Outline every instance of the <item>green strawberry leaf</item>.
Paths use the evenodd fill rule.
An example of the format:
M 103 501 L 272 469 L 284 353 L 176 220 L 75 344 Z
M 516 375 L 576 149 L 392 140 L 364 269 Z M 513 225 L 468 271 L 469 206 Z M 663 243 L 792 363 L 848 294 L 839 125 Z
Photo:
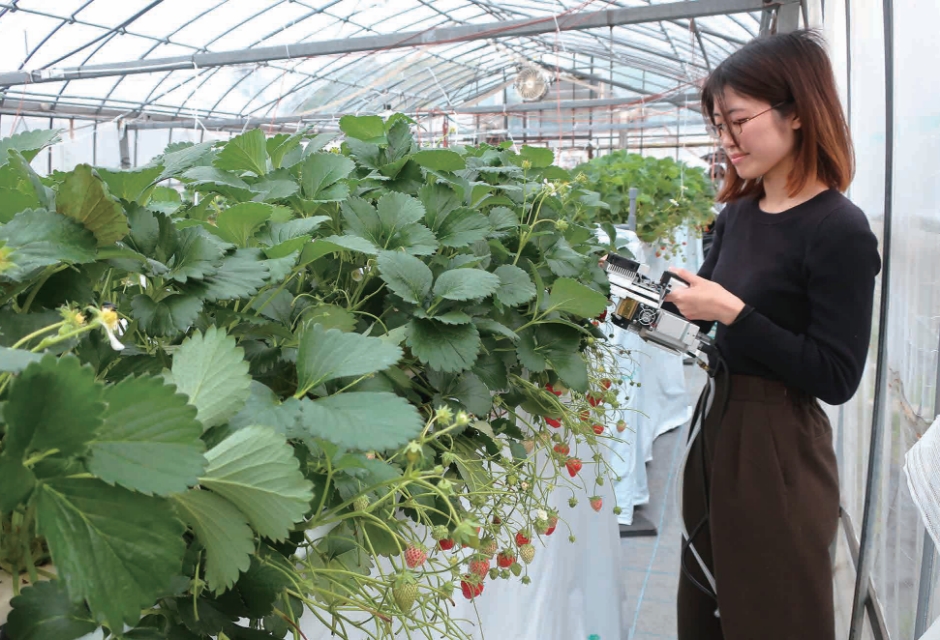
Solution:
M 290 173 L 286 170 L 281 170 L 270 173 L 260 181 L 251 185 L 251 189 L 256 195 L 255 200 L 263 202 L 269 202 L 286 199 L 297 194 L 300 190 L 300 186 Z
M 253 129 L 229 140 L 215 157 L 213 164 L 221 170 L 239 173 L 244 172 L 250 172 L 262 177 L 267 171 L 267 152 L 264 132 L 260 129 Z
M 399 396 L 386 392 L 347 392 L 317 400 L 302 399 L 301 424 L 313 436 L 325 439 L 345 449 L 365 451 L 395 449 L 407 443 L 419 434 L 425 425 L 415 407 Z
M 84 603 L 72 603 L 61 580 L 39 582 L 26 588 L 10 602 L 13 608 L 9 616 L 5 629 L 9 636 L 18 640 L 74 640 L 92 632 L 98 627 Z
M 439 225 L 434 230 L 442 246 L 457 248 L 467 247 L 479 241 L 486 239 L 492 227 L 487 217 L 472 209 L 462 207 L 450 212 L 446 217 L 438 219 Z
M 360 116 L 346 115 L 341 118 L 339 124 L 340 128 L 348 137 L 371 143 L 378 144 L 386 142 L 386 133 L 385 124 L 380 116 Z
M 65 180 L 59 187 L 56 199 L 56 211 L 80 223 L 94 234 L 99 246 L 111 245 L 123 238 L 129 231 L 126 217 L 120 204 L 111 197 L 105 185 L 91 166 L 84 164 L 80 164 L 66 176 Z
M 130 203 L 136 203 L 143 206 L 149 201 L 153 188 L 163 171 L 163 166 L 157 165 L 125 171 L 116 171 L 100 168 L 96 169 L 99 176 L 106 184 L 111 195 Z
M 303 192 L 306 199 L 316 201 L 335 201 L 344 200 L 348 195 L 348 187 L 338 182 L 349 176 L 355 168 L 355 163 L 345 156 L 331 153 L 312 153 L 306 157 L 301 173 Z
M 200 437 L 203 431 L 202 426 L 196 419 L 196 409 L 187 403 L 187 398 L 163 383 L 163 379 L 151 377 L 125 379 L 105 389 L 103 399 L 107 404 L 103 426 L 90 445 L 89 470 L 97 477 L 110 484 L 119 484 L 129 489 L 146 494 L 167 495 L 184 491 L 196 483 L 206 464 L 203 454 L 205 447 Z
M 298 388 L 304 392 L 337 378 L 361 376 L 383 370 L 396 363 L 402 356 L 402 350 L 377 338 L 369 337 L 354 333 L 345 333 L 335 329 L 326 330 L 319 324 L 308 324 L 301 333 L 297 359 Z
M 91 232 L 74 221 L 59 214 L 41 209 L 27 209 L 16 214 L 11 221 L 0 227 L 0 240 L 5 246 L 0 247 L 0 273 L 7 279 L 18 281 L 28 277 L 35 269 L 63 262 L 77 264 L 95 261 L 95 238 Z
M 433 293 L 440 298 L 457 301 L 463 301 L 483 298 L 496 292 L 500 285 L 500 279 L 498 275 L 480 269 L 469 268 L 465 269 L 453 269 L 440 275 L 434 285 Z
M 563 311 L 587 318 L 593 318 L 600 314 L 607 307 L 607 301 L 603 294 L 589 288 L 570 278 L 558 278 L 552 286 L 549 298 L 549 306 L 559 311 Z
M 270 217 L 275 209 L 272 205 L 256 202 L 247 202 L 237 204 L 222 211 L 216 218 L 217 235 L 224 240 L 242 248 L 248 246 L 248 240 Z
M 37 480 L 33 472 L 23 465 L 23 460 L 8 452 L 0 454 L 0 486 L 4 487 L 0 495 L 0 514 L 10 513 L 18 506 L 25 503 L 35 487 Z
M 425 149 L 413 154 L 412 159 L 421 166 L 439 171 L 455 171 L 466 169 L 466 163 L 463 157 L 459 154 L 451 150 L 445 149 Z
M 324 222 L 330 221 L 330 216 L 314 216 L 309 218 L 299 218 L 290 220 L 286 222 L 269 222 L 267 228 L 256 234 L 255 238 L 262 247 L 273 247 L 298 238 L 310 237 Z
M 239 249 L 222 260 L 216 272 L 202 280 L 184 288 L 187 292 L 209 302 L 244 299 L 254 295 L 271 278 L 270 265 L 271 261 L 265 260 L 260 249 Z
M 244 351 L 221 329 L 212 326 L 204 333 L 197 331 L 180 345 L 174 356 L 171 372 L 165 377 L 189 398 L 189 403 L 197 408 L 197 417 L 205 429 L 224 424 L 241 409 L 245 402 L 251 378 L 248 374 L 249 365 L 244 359 Z
M 156 302 L 146 294 L 139 294 L 131 300 L 132 316 L 140 322 L 140 328 L 149 335 L 172 338 L 186 331 L 193 326 L 203 308 L 203 301 L 193 295 L 172 294 Z
M 55 449 L 63 456 L 72 456 L 83 452 L 101 426 L 105 407 L 101 400 L 103 386 L 95 381 L 94 369 L 82 365 L 77 357 L 69 355 L 58 358 L 51 354 L 29 365 L 12 383 L 7 401 L 3 409 L 3 418 L 7 425 L 4 443 L 4 454 L 19 458 L 31 452 L 43 452 Z
M 199 280 L 215 273 L 217 269 L 217 264 L 224 254 L 217 241 L 200 227 L 188 227 L 179 232 L 177 245 L 166 265 L 170 268 L 167 277 L 181 283 L 185 283 L 191 278 Z
M 471 368 L 479 353 L 481 344 L 478 330 L 473 324 L 449 325 L 431 320 L 416 319 L 411 321 L 406 343 L 414 354 L 426 365 L 444 372 L 458 372 Z
M 254 549 L 254 535 L 248 524 L 247 517 L 227 500 L 208 491 L 194 489 L 172 496 L 172 501 L 180 518 L 192 528 L 197 538 L 206 549 L 206 579 L 210 590 L 218 594 L 232 586 L 238 578 L 239 573 L 248 569 Z
M 256 194 L 252 192 L 249 185 L 233 173 L 223 171 L 216 167 L 210 166 L 196 166 L 186 170 L 180 178 L 196 191 L 208 191 L 222 194 L 237 201 L 244 201 L 251 200 Z
M 379 255 L 377 262 L 381 277 L 392 291 L 407 302 L 420 305 L 430 291 L 433 280 L 433 275 L 430 269 L 424 262 L 413 256 L 400 252 L 383 251 Z
M 311 485 L 299 471 L 299 463 L 283 436 L 268 427 L 250 426 L 235 432 L 205 454 L 210 463 L 200 484 L 229 501 L 243 513 L 259 535 L 278 541 L 285 539 L 293 525 L 303 519 L 312 498 Z
M 19 152 L 30 163 L 42 149 L 59 141 L 61 130 L 55 129 L 34 129 L 15 134 L 0 140 L 0 167 L 9 161 L 9 150 L 15 150 Z
M 45 481 L 36 490 L 37 525 L 39 533 L 46 537 L 54 564 L 63 580 L 72 601 L 86 600 L 96 620 L 112 629 L 122 629 L 124 624 L 133 624 L 140 618 L 141 609 L 152 606 L 156 598 L 166 593 L 173 578 L 180 573 L 185 549 L 183 538 L 184 528 L 164 499 L 136 494 L 120 487 L 113 487 L 99 480 L 69 477 Z
M 501 265 L 494 271 L 500 282 L 499 287 L 495 293 L 496 298 L 503 304 L 509 306 L 514 306 L 528 302 L 535 297 L 536 292 L 535 287 L 528 273 L 522 269 L 513 265 Z
M 520 154 L 521 158 L 530 161 L 532 168 L 546 168 L 550 166 L 554 160 L 554 153 L 551 149 L 543 147 L 535 147 L 524 145 L 521 150 Z

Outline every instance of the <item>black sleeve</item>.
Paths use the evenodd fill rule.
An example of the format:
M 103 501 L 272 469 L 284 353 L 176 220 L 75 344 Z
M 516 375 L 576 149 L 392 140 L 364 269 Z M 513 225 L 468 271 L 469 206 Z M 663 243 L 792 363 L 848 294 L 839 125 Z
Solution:
M 756 310 L 727 327 L 729 338 L 746 350 L 749 355 L 771 369 L 785 383 L 804 390 L 830 404 L 841 404 L 852 398 L 861 380 L 870 342 L 875 278 L 882 267 L 876 240 L 863 213 L 855 207 L 834 210 L 819 225 L 805 255 L 805 268 L 810 309 L 810 321 L 806 334 L 795 334 L 781 327 Z
M 713 242 L 708 254 L 706 258 L 698 272 L 699 276 L 710 280 L 721 249 L 723 232 L 726 225 L 728 206 L 716 217 Z M 703 333 L 708 333 L 714 325 L 714 321 L 703 321 L 694 321 Z M 662 308 L 669 312 L 683 317 L 673 303 L 664 303 Z

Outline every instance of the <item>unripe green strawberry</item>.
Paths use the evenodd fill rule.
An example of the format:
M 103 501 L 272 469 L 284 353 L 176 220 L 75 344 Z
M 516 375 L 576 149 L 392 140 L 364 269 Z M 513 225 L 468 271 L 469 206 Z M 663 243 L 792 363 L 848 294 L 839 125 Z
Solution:
M 535 556 L 535 548 L 531 544 L 522 545 L 519 549 L 520 557 L 526 564 L 530 564 L 533 560 Z
M 522 573 L 522 567 L 517 561 L 510 566 L 510 570 L 513 575 L 517 577 Z
M 443 525 L 434 526 L 431 533 L 432 539 L 439 541 L 448 537 L 449 533 L 447 527 Z
M 354 500 L 353 505 L 353 510 L 362 512 L 366 510 L 370 504 L 369 498 L 364 495 L 360 495 Z
M 393 586 L 392 592 L 393 598 L 403 613 L 406 613 L 410 611 L 418 595 L 418 587 L 408 575 L 398 578 Z
M 480 547 L 480 551 L 484 554 L 490 557 L 494 556 L 498 550 L 498 545 L 495 539 L 489 536 L 488 536 L 482 540 Z

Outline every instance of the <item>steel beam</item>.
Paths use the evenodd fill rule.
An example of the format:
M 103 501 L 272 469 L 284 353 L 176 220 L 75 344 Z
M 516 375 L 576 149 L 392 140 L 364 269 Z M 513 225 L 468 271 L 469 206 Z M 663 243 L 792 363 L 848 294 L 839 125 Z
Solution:
M 54 69 L 0 73 L 0 86 L 62 81 L 188 69 L 259 63 L 289 59 L 399 48 L 427 46 L 489 38 L 524 37 L 560 31 L 572 31 L 667 20 L 673 20 L 756 11 L 766 8 L 768 4 L 761 0 L 695 0 L 609 10 L 555 15 L 525 20 L 518 20 L 431 29 L 425 31 L 312 42 L 211 53 L 198 53 L 182 56 Z

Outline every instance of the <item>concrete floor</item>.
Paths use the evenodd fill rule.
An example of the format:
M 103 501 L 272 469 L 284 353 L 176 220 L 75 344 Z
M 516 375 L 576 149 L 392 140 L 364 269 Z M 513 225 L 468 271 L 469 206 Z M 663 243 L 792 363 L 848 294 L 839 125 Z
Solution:
M 651 521 L 656 527 L 658 535 L 645 537 L 625 537 L 621 539 L 625 596 L 622 612 L 625 627 L 621 636 L 622 640 L 667 640 L 676 638 L 676 594 L 679 572 L 680 532 L 675 500 L 676 477 L 682 445 L 687 440 L 688 424 L 660 436 L 653 442 L 653 459 L 647 467 L 651 503 L 637 508 L 636 513 Z M 685 370 L 690 404 L 694 404 L 705 381 L 705 374 L 697 367 L 687 366 Z

